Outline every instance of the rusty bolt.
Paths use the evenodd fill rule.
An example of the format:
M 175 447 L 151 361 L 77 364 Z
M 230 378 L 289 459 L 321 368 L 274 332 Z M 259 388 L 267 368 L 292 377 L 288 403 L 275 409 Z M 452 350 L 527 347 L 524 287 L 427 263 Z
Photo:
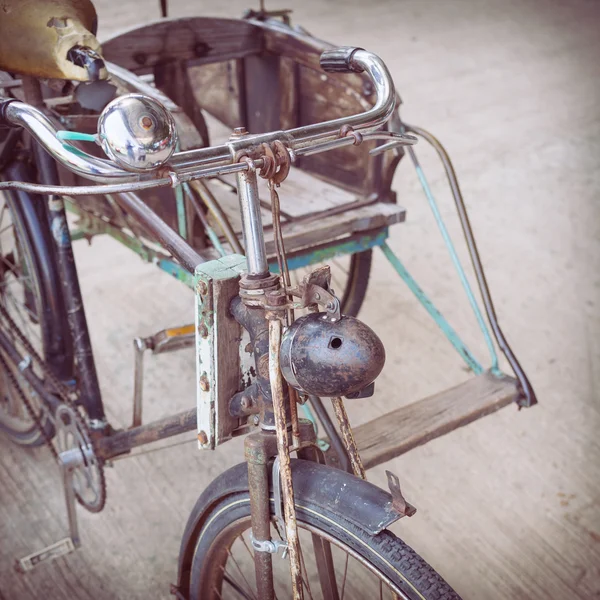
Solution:
M 201 295 L 206 295 L 208 291 L 208 289 L 207 284 L 203 281 L 199 281 L 197 287 L 197 292 Z
M 208 437 L 205 431 L 200 431 L 197 436 L 197 438 L 200 443 L 200 444 L 205 445 L 208 443 Z
M 267 292 L 266 297 L 267 301 L 270 306 L 281 306 L 285 305 L 286 301 L 286 293 L 282 290 L 276 290 L 269 292 Z
M 205 323 L 200 323 L 198 327 L 198 334 L 203 338 L 207 338 L 208 336 L 208 329 Z
M 234 128 L 233 133 L 234 135 L 239 136 L 246 135 L 248 132 L 245 127 L 241 126 L 242 127 L 238 127 Z
M 207 392 L 210 390 L 210 385 L 207 377 L 204 373 L 200 378 L 199 383 L 200 383 L 200 387 L 202 391 Z

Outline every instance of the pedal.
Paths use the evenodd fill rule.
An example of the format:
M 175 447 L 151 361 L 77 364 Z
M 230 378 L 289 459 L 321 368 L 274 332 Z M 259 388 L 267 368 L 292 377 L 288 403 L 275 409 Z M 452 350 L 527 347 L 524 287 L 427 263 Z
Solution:
M 191 324 L 183 326 L 161 330 L 152 336 L 144 338 L 134 338 L 134 345 L 135 358 L 134 365 L 134 390 L 132 428 L 141 426 L 142 422 L 143 378 L 143 361 L 145 350 L 151 350 L 153 354 L 161 354 L 171 352 L 193 346 L 195 342 L 195 325 Z
M 153 354 L 160 354 L 174 351 L 193 346 L 195 341 L 195 324 L 190 324 L 184 326 L 166 329 L 159 332 L 150 337 L 144 339 L 146 348 L 151 350 Z
M 62 556 L 69 554 L 77 549 L 77 548 L 70 537 L 66 537 L 66 538 L 48 546 L 39 551 L 22 558 L 17 561 L 17 569 L 22 572 L 28 572 L 41 563 L 49 560 L 53 560 Z
M 73 484 L 73 476 L 76 468 L 85 462 L 85 458 L 80 450 L 68 450 L 60 453 L 61 466 L 69 526 L 69 536 L 42 549 L 17 560 L 16 569 L 21 572 L 27 572 L 42 563 L 70 554 L 80 547 L 80 543 L 76 511 L 76 499 Z

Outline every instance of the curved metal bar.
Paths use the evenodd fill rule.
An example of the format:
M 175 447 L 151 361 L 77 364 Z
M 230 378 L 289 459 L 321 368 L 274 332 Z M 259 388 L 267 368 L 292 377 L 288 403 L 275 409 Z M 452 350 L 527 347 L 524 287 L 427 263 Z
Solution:
M 338 137 L 341 126 L 349 126 L 356 130 L 373 129 L 385 124 L 392 114 L 395 107 L 396 95 L 392 77 L 383 61 L 376 55 L 364 50 L 356 50 L 352 56 L 352 62 L 358 67 L 364 70 L 371 78 L 376 94 L 376 101 L 372 108 L 361 114 L 336 119 L 318 124 L 313 124 L 292 129 L 286 132 L 296 141 L 299 147 L 318 139 Z
M 288 139 L 295 151 L 319 142 L 338 139 L 342 125 L 357 130 L 374 129 L 384 124 L 392 114 L 395 107 L 396 96 L 392 78 L 383 61 L 372 53 L 357 49 L 352 56 L 353 65 L 365 71 L 371 77 L 376 93 L 376 103 L 366 112 L 276 133 L 248 136 L 235 142 L 235 153 L 255 147 L 264 141 L 272 142 L 274 137 Z M 4 118 L 10 123 L 27 129 L 51 155 L 69 169 L 82 177 L 106 183 L 114 181 L 131 182 L 151 177 L 158 178 L 156 172 L 143 176 L 118 168 L 109 161 L 92 156 L 58 139 L 56 129 L 48 118 L 38 109 L 17 101 L 0 103 Z M 233 146 L 223 145 L 175 153 L 167 166 L 179 174 L 191 169 L 196 170 L 207 167 L 214 168 L 231 164 L 233 160 Z M 127 74 L 111 65 L 116 78 L 124 78 Z M 324 147 L 319 151 L 327 151 L 329 147 Z M 151 96 L 157 96 L 153 88 Z
M 14 101 L 5 105 L 3 116 L 12 124 L 26 129 L 52 156 L 73 172 L 85 178 L 104 182 L 109 181 L 129 182 L 139 180 L 139 175 L 120 169 L 107 160 L 98 158 L 83 152 L 71 145 L 65 144 L 58 139 L 56 129 L 50 120 L 39 110 L 25 103 Z
M 75 186 L 59 186 L 29 183 L 20 181 L 12 181 L 0 182 L 0 191 L 7 189 L 15 189 L 37 194 L 69 196 L 98 195 L 112 194 L 122 192 L 138 191 L 146 189 L 161 187 L 168 187 L 172 185 L 172 181 L 169 177 L 148 181 L 136 181 L 129 183 L 124 183 L 101 185 Z
M 451 189 L 465 238 L 475 274 L 488 319 L 498 345 L 508 361 L 518 380 L 524 397 L 517 401 L 520 407 L 529 407 L 537 403 L 536 395 L 528 378 L 508 343 L 500 327 L 481 261 L 476 243 L 457 178 L 450 157 L 440 142 L 429 132 L 419 127 L 403 124 L 405 130 L 413 133 L 427 141 L 436 151 L 443 164 Z

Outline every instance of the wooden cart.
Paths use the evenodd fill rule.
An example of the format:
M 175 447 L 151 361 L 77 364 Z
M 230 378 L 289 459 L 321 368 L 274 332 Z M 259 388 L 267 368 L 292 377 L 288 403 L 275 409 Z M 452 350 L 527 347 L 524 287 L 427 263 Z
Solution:
M 166 94 L 181 110 L 176 113 L 183 149 L 224 142 L 234 128 L 243 126 L 252 133 L 282 130 L 364 111 L 371 106 L 373 91 L 367 78 L 359 74 L 324 74 L 319 66 L 319 56 L 329 45 L 280 20 L 256 14 L 254 18 L 235 20 L 203 18 L 164 20 L 126 32 L 103 42 L 104 58 L 137 75 Z M 401 149 L 370 156 L 366 145 L 298 159 L 283 189 L 283 231 L 291 268 L 303 267 L 342 255 L 364 252 L 379 245 L 406 281 L 402 267 L 385 243 L 389 227 L 404 220 L 405 213 L 391 188 L 393 173 L 404 154 Z M 535 403 L 534 393 L 498 326 L 470 229 L 459 192 L 457 202 L 474 265 L 494 339 L 508 357 L 517 379 L 467 362 L 476 375 L 466 383 L 391 412 L 355 429 L 355 434 L 366 468 L 385 462 L 417 446 L 515 402 L 524 407 Z M 157 259 L 153 245 L 142 243 L 144 231 L 130 235 L 131 223 L 107 200 L 89 199 L 71 207 L 80 214 L 80 236 L 108 233 L 184 281 L 192 282 L 173 262 Z M 194 210 L 168 191 L 152 191 L 144 199 L 169 224 L 192 242 L 208 261 L 218 256 Z M 239 239 L 240 233 L 237 196 L 232 191 L 234 180 L 209 183 L 209 189 Z M 270 202 L 262 201 L 267 247 L 272 264 L 276 266 Z M 68 115 L 70 128 L 84 130 L 89 118 L 84 115 Z M 430 307 L 419 288 L 407 281 L 424 305 Z M 223 235 L 218 242 L 228 251 L 233 243 Z M 392 128 L 403 127 L 397 112 L 390 122 Z M 452 341 L 464 358 L 464 348 Z

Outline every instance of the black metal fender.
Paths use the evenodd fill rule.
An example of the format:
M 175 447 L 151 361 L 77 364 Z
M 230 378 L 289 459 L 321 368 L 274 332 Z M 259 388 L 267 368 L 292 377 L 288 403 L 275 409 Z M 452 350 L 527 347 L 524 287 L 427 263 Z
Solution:
M 371 535 L 376 535 L 401 517 L 392 506 L 392 498 L 391 494 L 366 481 L 344 471 L 311 461 L 295 459 L 291 461 L 294 493 L 297 502 L 308 501 L 324 509 L 334 509 L 344 515 L 344 519 Z M 184 531 L 180 549 L 178 569 L 177 591 L 180 598 L 188 598 L 192 562 L 197 540 L 201 530 L 212 509 L 221 501 L 229 495 L 248 490 L 247 462 L 234 466 L 217 477 L 203 492 L 193 508 Z
M 57 377 L 64 381 L 72 379 L 74 375 L 74 362 L 72 345 L 53 246 L 45 198 L 19 190 L 10 190 L 5 192 L 7 199 L 19 222 L 23 226 L 32 246 L 39 276 L 43 306 L 39 308 L 46 313 L 45 321 L 47 329 L 44 335 L 44 346 L 47 361 Z M 15 160 L 4 168 L 1 178 L 8 180 L 35 182 L 35 176 L 31 165 L 23 160 Z

